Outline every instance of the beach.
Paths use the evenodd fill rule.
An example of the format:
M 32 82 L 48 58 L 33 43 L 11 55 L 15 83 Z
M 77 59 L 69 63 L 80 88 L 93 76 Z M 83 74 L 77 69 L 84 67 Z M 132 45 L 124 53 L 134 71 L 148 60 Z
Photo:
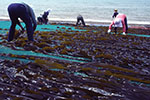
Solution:
M 150 28 L 150 24 L 148 23 L 128 23 L 128 27 L 132 28 L 141 29 L 149 29 Z M 87 21 L 85 20 L 86 25 L 93 26 L 104 26 L 109 27 L 109 26 L 111 23 L 111 21 L 106 22 L 105 20 L 105 22 L 91 21 Z M 53 19 L 49 19 L 48 23 L 51 24 L 52 23 L 56 23 L 60 24 L 61 23 L 70 24 L 74 24 L 75 25 L 77 21 L 77 19 L 71 21 L 69 20 L 65 20 L 55 19 L 51 20 Z M 0 21 L 10 21 L 10 19 L 8 18 L 2 18 L 4 19 L 0 19 Z
M 111 23 L 112 19 L 112 14 L 113 16 L 114 9 L 118 9 L 118 12 L 126 14 L 128 21 L 129 24 L 150 24 L 150 20 L 149 18 L 150 14 L 149 13 L 150 9 L 150 5 L 149 0 L 128 0 L 124 1 L 114 0 L 106 0 L 108 1 L 103 0 L 99 1 L 95 0 L 92 1 L 88 0 L 75 0 L 77 1 L 71 0 L 72 1 L 67 0 L 55 1 L 55 2 L 52 0 L 45 0 L 39 1 L 41 0 L 36 0 L 33 2 L 29 0 L 24 0 L 24 2 L 30 5 L 33 9 L 35 13 L 36 17 L 36 18 L 40 16 L 41 13 L 42 15 L 44 11 L 51 10 L 50 13 L 49 17 L 48 15 L 49 20 L 64 21 L 76 21 L 76 17 L 80 14 L 83 16 L 86 22 L 103 23 Z M 8 15 L 7 8 L 11 3 L 20 3 L 20 0 L 8 0 L 4 1 L 6 2 L 0 1 L 1 10 L 0 8 L 0 19 L 9 19 Z
M 148 29 L 135 29 L 129 28 L 129 32 L 126 36 L 121 34 L 123 28 L 118 28 L 118 33 L 107 34 L 108 27 L 104 26 L 91 26 L 87 25 L 86 27 L 79 26 L 69 23 L 55 23 L 57 22 L 46 25 L 38 25 L 36 30 L 34 36 L 35 41 L 31 43 L 27 41 L 26 33 L 21 33 L 17 31 L 13 41 L 7 43 L 7 35 L 8 29 L 1 29 L 0 34 L 1 32 L 0 39 L 1 37 L 0 46 L 0 72 L 1 86 L 0 95 L 0 99 L 20 99 L 24 100 L 28 99 L 33 100 L 37 99 L 41 100 L 54 99 L 80 99 L 87 100 L 104 99 L 108 100 L 112 99 L 121 99 L 123 100 L 130 99 L 128 100 L 137 99 L 149 100 L 150 80 L 149 76 L 150 72 L 149 64 L 150 66 L 149 57 L 150 53 L 149 52 L 150 48 L 149 43 L 150 42 L 149 38 L 150 34 Z M 8 25 L 10 23 L 7 21 L 3 21 L 4 25 Z
M 35 13 L 36 18 L 40 16 L 44 13 L 44 11 L 50 10 L 50 13 L 48 17 L 50 23 L 56 22 L 63 23 L 71 23 L 75 24 L 77 19 L 76 19 L 79 14 L 81 14 L 84 18 L 85 22 L 89 25 L 105 26 L 109 26 L 113 19 L 112 16 L 114 12 L 114 9 L 118 9 L 118 12 L 126 14 L 128 21 L 129 26 L 144 27 L 149 27 L 150 23 L 150 18 L 149 20 L 150 13 L 149 15 L 150 5 L 149 0 L 128 0 L 124 1 L 114 0 L 109 0 L 107 1 L 103 0 L 99 1 L 95 0 L 92 1 L 88 0 L 75 0 L 77 1 L 70 0 L 72 1 L 67 0 L 55 1 L 55 2 L 51 0 L 47 0 L 39 1 L 41 0 L 36 0 L 33 2 L 32 2 L 29 0 L 25 0 L 24 3 L 26 3 L 30 5 L 33 9 Z M 0 13 L 0 19 L 3 20 L 9 20 L 9 16 L 7 11 L 7 7 L 12 3 L 20 3 L 20 1 L 18 0 L 7 0 L 4 2 L 0 1 L 1 6 Z
M 27 32 L 21 30 L 17 24 L 13 41 L 7 42 L 8 34 L 11 22 L 7 14 L 0 12 L 0 85 L 0 100 L 149 100 L 150 96 L 150 57 L 150 21 L 147 15 L 150 15 L 145 11 L 145 15 L 141 15 L 142 10 L 149 9 L 149 5 L 147 0 L 144 1 L 140 0 L 128 0 L 124 1 L 114 0 L 101 0 L 101 2 L 97 0 L 90 1 L 88 0 L 63 0 L 55 2 L 51 0 L 42 0 L 42 2 L 38 0 L 33 1 L 29 0 L 25 0 L 26 2 L 31 4 L 36 13 L 36 17 L 42 12 L 49 7 L 48 3 L 51 3 L 53 9 L 48 18 L 48 24 L 42 24 L 38 23 L 33 35 L 35 41 L 28 41 Z M 123 33 L 123 28 L 119 27 L 115 33 L 113 27 L 111 33 L 108 33 L 108 28 L 111 23 L 113 9 L 117 3 L 120 12 L 125 12 L 129 15 L 128 31 L 125 36 Z M 76 26 L 76 17 L 79 10 L 84 15 L 86 26 L 80 25 Z M 5 12 L 4 7 L 0 2 L 0 6 L 3 6 L 0 11 Z M 5 5 L 6 7 L 10 2 L 10 0 L 6 0 Z M 138 8 L 139 5 L 146 5 L 142 8 Z M 24 28 L 25 25 L 22 21 L 21 24 Z M 12 0 L 11 2 L 15 1 L 19 2 L 19 0 Z M 135 17 L 131 15 L 135 13 Z M 98 11 L 103 9 L 105 11 Z

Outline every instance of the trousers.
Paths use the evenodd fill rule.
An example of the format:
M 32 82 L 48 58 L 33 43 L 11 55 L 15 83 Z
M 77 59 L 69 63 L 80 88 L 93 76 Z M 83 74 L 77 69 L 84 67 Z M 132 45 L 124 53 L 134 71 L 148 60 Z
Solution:
M 18 19 L 19 18 L 25 23 L 27 32 L 28 39 L 29 41 L 33 41 L 33 34 L 34 32 L 32 24 L 32 19 L 31 21 L 29 13 L 23 4 L 18 4 L 16 3 L 14 4 L 9 5 L 8 10 L 9 15 L 11 22 L 11 24 L 8 35 L 8 41 L 12 41 L 14 37 L 15 31 L 15 29 L 16 25 L 20 23 Z
M 127 18 L 124 19 L 126 30 L 126 34 L 128 30 Z M 116 34 L 117 32 L 117 27 L 114 27 L 114 30 Z

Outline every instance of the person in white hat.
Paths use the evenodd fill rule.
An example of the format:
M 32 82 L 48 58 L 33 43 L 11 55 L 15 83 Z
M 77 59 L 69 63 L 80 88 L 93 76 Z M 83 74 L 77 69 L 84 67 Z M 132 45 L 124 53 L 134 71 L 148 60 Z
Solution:
M 119 14 L 117 9 L 114 9 L 114 13 L 112 17 L 113 18 L 114 18 Z
M 116 26 L 115 27 L 115 32 L 117 32 L 117 27 L 122 27 L 123 25 L 123 35 L 126 35 L 128 29 L 127 18 L 125 14 L 118 14 L 111 24 L 110 24 L 108 32 L 109 34 L 111 31 L 112 25 Z

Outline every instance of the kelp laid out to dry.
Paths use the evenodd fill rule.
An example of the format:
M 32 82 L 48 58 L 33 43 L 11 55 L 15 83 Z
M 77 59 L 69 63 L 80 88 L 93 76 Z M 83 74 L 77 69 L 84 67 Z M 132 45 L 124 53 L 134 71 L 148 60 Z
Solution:
M 1 99 L 7 98 L 14 99 L 41 99 L 39 100 L 48 99 L 84 99 L 120 99 L 136 99 L 141 98 L 148 99 L 149 97 L 149 92 L 150 92 L 148 88 L 150 87 L 148 84 L 150 84 L 149 75 L 143 75 L 139 73 L 129 69 L 123 68 L 121 68 L 117 66 L 108 65 L 99 63 L 88 63 L 84 64 L 76 63 L 68 63 L 59 61 L 55 61 L 48 59 L 46 60 L 36 59 L 34 63 L 32 63 L 24 64 L 17 60 L 13 61 L 7 61 L 9 60 L 2 61 L 0 62 L 1 66 L 0 75 L 1 73 L 1 83 L 0 81 L 1 87 Z M 136 82 L 134 83 L 131 82 Z
M 149 94 L 150 92 L 150 77 L 149 79 L 150 71 L 150 37 L 143 37 L 127 35 L 115 34 L 106 34 L 108 27 L 86 26 L 88 27 L 75 27 L 76 29 L 85 30 L 87 31 L 76 31 L 62 27 L 63 31 L 62 30 L 52 31 L 35 31 L 34 36 L 35 41 L 31 43 L 27 41 L 26 33 L 22 33 L 18 36 L 16 31 L 15 40 L 9 43 L 6 41 L 7 37 L 6 35 L 0 35 L 1 40 L 0 45 L 8 48 L 15 52 L 22 51 L 24 50 L 24 55 L 23 52 L 16 53 L 0 50 L 0 75 L 0 99 L 8 99 L 17 100 L 19 99 L 30 100 L 40 99 L 38 100 L 63 99 L 68 100 L 72 99 L 79 100 L 114 100 L 118 99 L 125 100 L 136 100 L 140 99 L 147 100 L 150 98 Z M 129 32 L 137 34 L 149 35 L 150 30 L 136 29 L 130 29 L 129 27 Z M 67 60 L 58 58 L 54 58 L 51 56 L 56 56 L 69 59 Z M 21 59 L 28 60 L 26 63 L 22 62 Z M 119 29 L 117 33 L 121 33 L 122 29 Z M 83 62 L 76 62 L 72 60 L 77 60 Z M 73 25 L 66 25 L 72 27 L 72 26 Z M 25 55 L 25 50 L 27 52 Z

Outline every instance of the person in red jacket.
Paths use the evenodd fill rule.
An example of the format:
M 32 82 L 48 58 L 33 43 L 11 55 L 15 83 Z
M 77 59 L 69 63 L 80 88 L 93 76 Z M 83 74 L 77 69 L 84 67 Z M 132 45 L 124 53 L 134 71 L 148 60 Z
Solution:
M 123 26 L 123 35 L 126 35 L 128 29 L 127 18 L 125 14 L 118 14 L 111 24 L 110 24 L 108 32 L 109 34 L 111 31 L 112 25 L 116 26 L 115 27 L 115 32 L 117 32 L 117 27 L 119 27 Z

